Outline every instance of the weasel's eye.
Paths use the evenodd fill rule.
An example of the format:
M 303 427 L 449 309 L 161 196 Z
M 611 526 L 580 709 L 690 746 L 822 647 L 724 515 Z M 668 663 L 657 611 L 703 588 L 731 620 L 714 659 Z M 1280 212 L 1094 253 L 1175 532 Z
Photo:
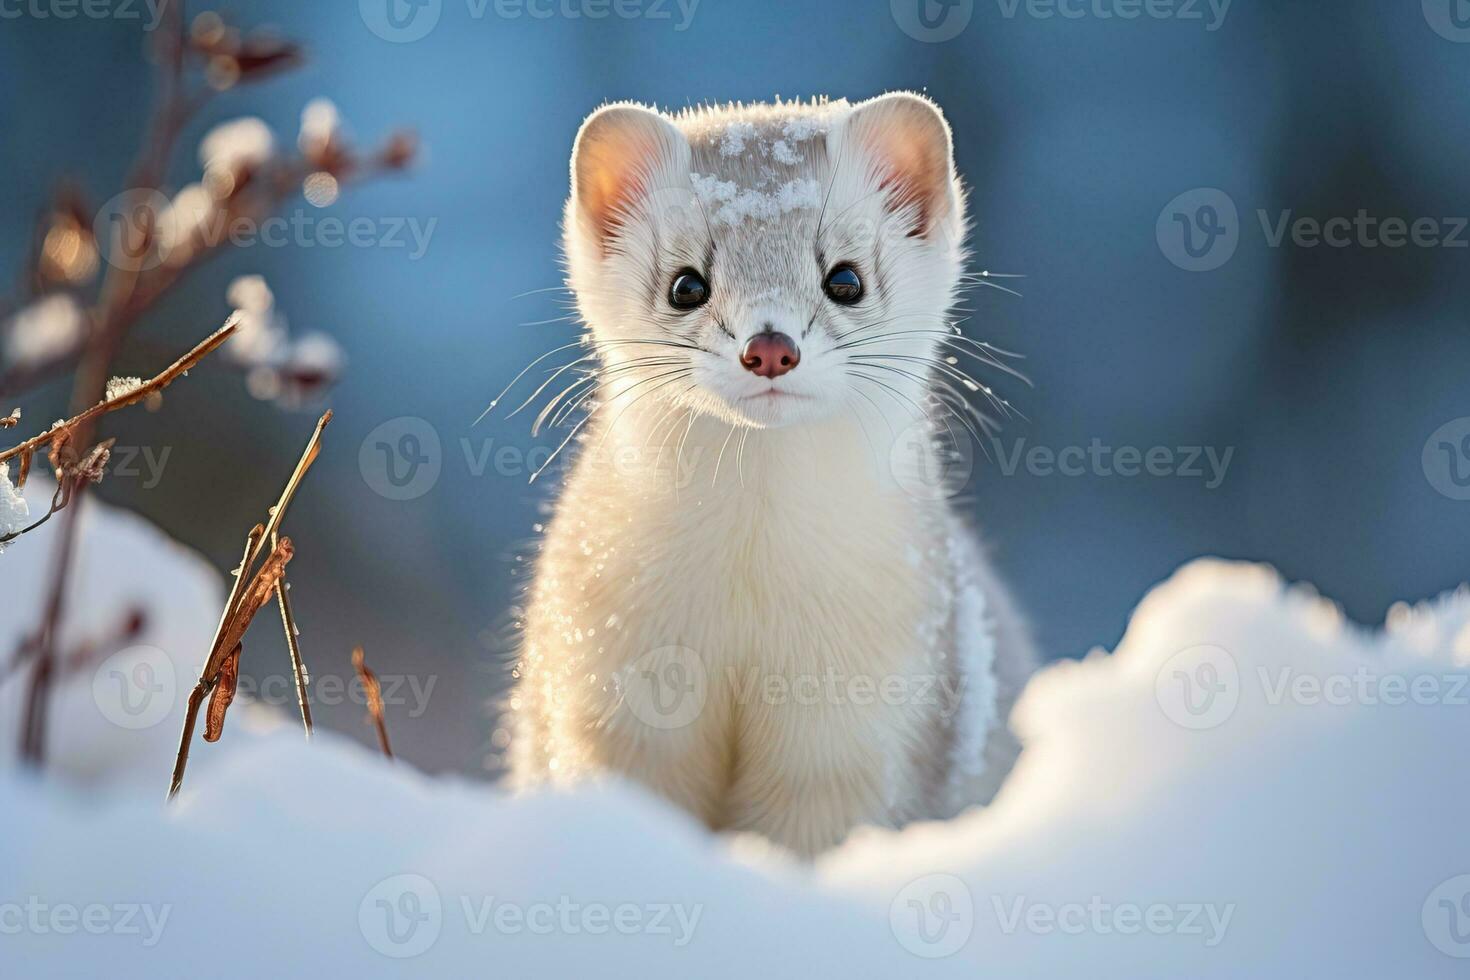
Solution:
M 857 303 L 862 297 L 864 293 L 863 283 L 857 272 L 851 265 L 843 264 L 834 268 L 825 281 L 824 289 L 829 298 L 842 305 L 851 305 Z
M 692 270 L 684 270 L 675 277 L 670 288 L 669 301 L 674 308 L 682 310 L 689 310 L 702 306 L 709 299 L 709 286 L 700 274 Z

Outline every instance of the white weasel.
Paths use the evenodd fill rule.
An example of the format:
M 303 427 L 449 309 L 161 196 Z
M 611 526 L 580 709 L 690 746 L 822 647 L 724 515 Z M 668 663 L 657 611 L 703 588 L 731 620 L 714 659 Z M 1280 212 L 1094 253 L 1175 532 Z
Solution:
M 634 104 L 609 105 L 588 118 L 576 141 L 564 233 L 570 279 L 597 363 L 577 457 L 536 561 L 511 699 L 513 779 L 521 785 L 612 770 L 641 781 L 719 830 L 755 831 L 805 856 L 839 843 L 857 824 L 894 826 L 988 802 L 1019 751 L 1006 725 L 1013 700 L 1033 665 L 1030 643 L 1004 590 L 948 503 L 938 433 L 962 428 L 937 397 L 963 372 L 965 353 L 993 362 L 989 349 L 959 337 L 950 322 L 964 267 L 964 196 L 955 173 L 949 125 L 927 98 L 899 92 L 853 106 L 843 101 L 702 108 L 668 116 Z

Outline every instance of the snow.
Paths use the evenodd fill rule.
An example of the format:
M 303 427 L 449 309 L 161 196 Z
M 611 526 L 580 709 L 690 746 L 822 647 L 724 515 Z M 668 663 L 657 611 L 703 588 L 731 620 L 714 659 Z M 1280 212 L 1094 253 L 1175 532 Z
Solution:
M 127 377 L 119 376 L 109 379 L 103 400 L 104 402 L 119 398 L 136 391 L 144 385 L 143 378 L 132 376 Z
M 18 532 L 30 523 L 30 511 L 24 496 L 16 489 L 10 478 L 10 463 L 0 464 L 0 538 Z M 0 554 L 4 553 L 9 544 L 0 541 Z
M 206 171 L 238 172 L 245 169 L 256 167 L 270 159 L 275 149 L 274 135 L 267 124 L 259 118 L 246 117 L 221 124 L 210 131 L 200 143 L 199 156 L 201 164 Z
M 684 815 L 618 781 L 512 797 L 494 787 L 425 776 L 326 733 L 307 746 L 290 728 L 263 733 L 233 722 L 219 746 L 197 746 L 183 797 L 169 809 L 159 800 L 173 749 L 169 739 L 138 739 L 83 719 L 89 702 L 64 698 L 56 778 L 44 782 L 1 774 L 0 923 L 7 975 L 148 978 L 205 972 L 222 980 L 263 976 L 1018 977 L 1154 978 L 1462 977 L 1470 954 L 1469 789 L 1459 754 L 1470 741 L 1470 592 L 1393 610 L 1382 632 L 1350 625 L 1331 603 L 1259 566 L 1202 561 L 1188 565 L 1142 600 L 1118 649 L 1044 669 L 1015 710 L 1026 752 L 991 808 L 898 832 L 867 830 L 808 868 L 752 837 L 711 837 Z M 99 507 L 90 512 L 79 604 L 98 620 L 145 592 L 160 646 L 179 646 L 196 670 L 221 600 L 219 577 L 136 519 Z M 46 550 L 29 542 L 0 565 L 0 593 L 33 609 Z
M 40 364 L 67 354 L 79 343 L 85 328 L 85 314 L 77 300 L 69 293 L 57 293 L 39 299 L 18 312 L 9 323 L 5 339 L 5 351 L 8 362 L 13 365 L 31 365 Z
M 818 208 L 821 202 L 821 187 L 814 178 L 797 178 L 783 183 L 771 191 L 754 188 L 741 188 L 735 182 L 722 180 L 716 176 L 691 172 L 690 178 L 695 192 L 708 209 L 714 223 L 735 226 L 748 220 L 771 221 L 793 210 Z
M 172 757 L 183 715 L 182 701 L 200 669 L 226 596 L 220 575 L 201 558 L 173 543 L 143 519 L 104 505 L 89 493 L 81 501 L 77 559 L 65 602 L 72 615 L 65 620 L 58 647 L 65 655 L 88 643 L 106 644 L 135 609 L 145 613 L 144 631 L 118 649 L 105 645 L 98 660 L 66 675 L 52 703 L 48 733 L 49 766 L 72 782 L 161 792 L 167 776 L 158 772 L 159 759 Z M 0 569 L 0 683 L 0 774 L 13 766 L 28 670 L 9 672 L 12 655 L 35 630 L 47 593 L 58 518 L 10 544 Z M 22 492 L 33 514 L 44 514 L 56 487 L 52 479 L 36 466 Z

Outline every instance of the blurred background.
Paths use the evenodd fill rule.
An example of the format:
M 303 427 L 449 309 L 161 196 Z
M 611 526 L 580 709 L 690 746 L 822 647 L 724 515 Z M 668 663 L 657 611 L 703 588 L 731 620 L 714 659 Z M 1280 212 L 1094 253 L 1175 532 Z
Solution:
M 974 268 L 1026 276 L 970 295 L 967 334 L 1025 354 L 1035 390 L 995 379 L 1028 420 L 1012 422 L 980 457 L 964 498 L 1034 622 L 1047 658 L 1072 657 L 1115 644 L 1141 595 L 1182 563 L 1201 554 L 1266 561 L 1342 603 L 1351 618 L 1377 624 L 1395 600 L 1430 596 L 1470 577 L 1470 275 L 1470 129 L 1470 10 L 1463 1 L 1297 0 L 1134 4 L 1127 0 L 498 0 L 241 0 L 225 11 L 243 25 L 269 24 L 309 46 L 304 70 L 227 93 L 186 133 L 170 191 L 199 178 L 193 147 L 218 122 L 258 115 L 291 145 L 308 101 L 326 95 L 364 145 L 401 125 L 418 131 L 425 151 L 413 173 L 351 189 L 327 209 L 292 203 L 304 232 L 285 248 L 257 241 L 202 269 L 135 331 L 118 369 L 147 376 L 225 320 L 227 287 L 238 275 L 264 274 L 294 332 L 326 331 L 346 350 L 346 374 L 322 402 L 291 411 L 250 396 L 238 373 L 209 361 L 170 393 L 161 412 L 112 415 L 103 432 L 164 462 L 108 478 L 99 495 L 145 515 L 224 570 L 237 562 L 242 534 L 276 497 L 323 404 L 338 415 L 287 524 L 300 549 L 290 575 L 314 674 L 348 676 L 347 652 L 363 642 L 380 675 L 412 678 L 429 697 L 388 706 L 397 750 L 424 769 L 495 775 L 494 699 L 505 687 L 506 622 L 523 577 L 521 556 L 556 487 L 526 478 L 565 433 L 530 438 L 528 417 L 474 419 L 533 357 L 576 338 L 560 285 L 558 229 L 572 139 L 583 116 L 608 99 L 636 99 L 670 109 L 702 102 L 926 90 L 949 114 L 972 197 Z M 145 121 L 151 76 L 142 54 L 151 7 L 142 0 L 97 5 L 98 17 L 53 0 L 0 4 L 0 267 L 22 272 L 35 219 L 67 176 L 99 207 L 119 190 Z M 388 480 L 378 443 L 394 445 L 418 436 L 425 468 L 406 490 Z M 15 398 L 32 423 L 61 416 L 69 388 L 64 379 Z M 372 222 L 373 245 L 332 244 L 315 224 L 328 215 Z M 319 705 L 317 721 L 371 740 L 357 704 Z M 284 671 L 284 653 L 259 642 L 245 670 Z M 1080 475 L 1026 453 L 1088 452 Z M 1343 218 L 1331 244 L 1310 227 Z M 49 548 L 44 532 L 15 547 Z

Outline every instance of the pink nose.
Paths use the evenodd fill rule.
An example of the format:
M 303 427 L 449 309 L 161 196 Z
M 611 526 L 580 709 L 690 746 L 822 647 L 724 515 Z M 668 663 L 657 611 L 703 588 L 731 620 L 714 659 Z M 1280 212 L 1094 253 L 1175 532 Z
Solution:
M 745 345 L 740 358 L 742 366 L 758 376 L 773 379 L 788 373 L 800 363 L 800 353 L 794 341 L 786 334 L 775 332 L 765 332 L 754 336 Z

